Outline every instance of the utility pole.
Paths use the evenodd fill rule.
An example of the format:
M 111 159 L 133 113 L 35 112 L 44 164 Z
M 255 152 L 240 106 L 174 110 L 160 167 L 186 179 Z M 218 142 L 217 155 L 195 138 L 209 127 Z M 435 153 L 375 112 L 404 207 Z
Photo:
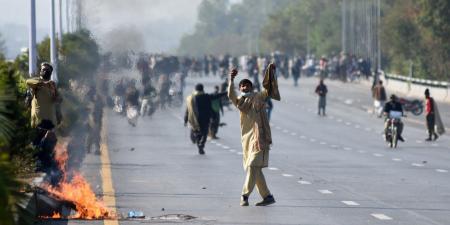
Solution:
M 65 8 L 66 12 L 65 11 L 66 15 L 66 32 L 70 32 L 70 18 L 69 7 L 71 3 L 70 0 L 66 0 Z
M 341 41 L 341 50 L 342 52 L 346 52 L 346 0 L 343 0 L 342 5 L 342 25 L 341 30 L 342 34 Z
M 59 28 L 58 37 L 60 46 L 62 46 L 63 27 L 62 12 L 62 0 L 58 0 L 58 7 L 59 5 L 58 10 Z
M 29 54 L 29 75 L 30 77 L 36 74 L 36 23 L 36 7 L 35 0 L 30 0 L 30 14 L 29 35 L 29 50 L 28 48 Z
M 56 83 L 58 82 L 58 66 L 57 53 L 56 48 L 57 48 L 56 44 L 55 29 L 56 31 L 55 20 L 55 0 L 51 0 L 51 23 L 50 42 L 50 53 L 51 63 L 53 67 L 53 71 L 51 79 L 53 81 Z

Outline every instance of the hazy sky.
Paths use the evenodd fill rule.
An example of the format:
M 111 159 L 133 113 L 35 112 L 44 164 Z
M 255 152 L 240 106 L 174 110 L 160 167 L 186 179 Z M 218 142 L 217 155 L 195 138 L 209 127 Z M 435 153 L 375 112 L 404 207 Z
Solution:
M 87 19 L 87 26 L 101 43 L 103 48 L 107 50 L 119 43 L 128 42 L 124 47 L 133 46 L 134 48 L 142 46 L 142 50 L 151 51 L 167 51 L 174 50 L 177 46 L 179 40 L 184 33 L 192 31 L 197 17 L 197 9 L 201 0 L 86 0 L 85 14 Z M 3 10 L 0 14 L 0 31 L 3 37 L 6 41 L 8 52 L 19 52 L 17 45 L 21 45 L 25 48 L 28 38 L 28 34 L 26 28 L 29 22 L 29 0 L 0 0 L 0 6 Z M 50 28 L 50 4 L 51 0 L 36 0 L 37 10 L 37 17 L 38 37 L 42 38 L 43 36 L 47 35 Z M 63 25 L 67 24 L 63 21 Z

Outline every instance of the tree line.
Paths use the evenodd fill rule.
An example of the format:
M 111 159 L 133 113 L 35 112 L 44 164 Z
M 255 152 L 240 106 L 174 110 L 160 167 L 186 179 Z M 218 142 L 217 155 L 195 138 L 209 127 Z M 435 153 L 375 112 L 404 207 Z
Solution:
M 342 49 L 341 43 L 342 27 L 342 8 L 343 0 L 304 0 L 300 1 L 290 0 L 283 1 L 269 0 L 244 0 L 233 4 L 228 0 L 203 0 L 199 7 L 198 14 L 198 21 L 192 34 L 187 34 L 181 39 L 178 53 L 192 55 L 215 54 L 230 54 L 234 55 L 249 54 L 268 54 L 274 51 L 279 51 L 287 54 L 296 55 L 316 54 L 316 56 L 338 54 Z M 381 1 L 379 32 L 379 36 L 381 44 L 381 67 L 387 72 L 408 75 L 412 66 L 414 77 L 442 80 L 449 80 L 450 57 L 450 0 L 396 0 L 394 1 Z

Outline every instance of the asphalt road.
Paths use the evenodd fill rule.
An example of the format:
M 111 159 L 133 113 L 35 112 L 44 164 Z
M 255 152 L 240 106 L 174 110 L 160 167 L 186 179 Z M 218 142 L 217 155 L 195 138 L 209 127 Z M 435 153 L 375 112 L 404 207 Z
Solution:
M 294 88 L 289 81 L 280 80 L 281 102 L 275 102 L 271 123 L 274 144 L 270 154 L 269 168 L 264 170 L 269 187 L 277 200 L 276 204 L 265 207 L 255 207 L 254 203 L 261 200 L 256 190 L 250 198 L 250 207 L 239 207 L 240 194 L 245 174 L 243 170 L 239 129 L 239 113 L 234 109 L 226 109 L 222 121 L 228 124 L 219 131 L 219 140 L 206 142 L 206 155 L 198 155 L 196 147 L 190 142 L 188 129 L 183 126 L 182 119 L 184 108 L 174 108 L 164 111 L 159 111 L 151 117 L 140 118 L 137 127 L 129 126 L 125 118 L 108 111 L 107 135 L 112 184 L 114 188 L 115 206 L 118 212 L 125 214 L 131 210 L 143 211 L 147 218 L 143 220 L 118 220 L 119 224 L 256 224 L 360 225 L 367 224 L 450 225 L 450 138 L 446 134 L 433 143 L 425 143 L 425 129 L 421 123 L 424 117 L 408 118 L 405 124 L 404 136 L 407 141 L 394 150 L 387 147 L 382 138 L 383 121 L 368 113 L 365 107 L 370 104 L 370 93 L 361 85 L 329 82 L 328 117 L 319 117 L 316 113 L 317 100 L 312 91 L 317 79 L 300 79 L 300 87 Z M 207 92 L 212 90 L 212 86 L 221 83 L 217 78 L 188 79 L 187 94 L 196 82 L 204 82 Z M 70 221 L 69 224 L 92 224 L 84 221 Z M 93 224 L 102 224 L 98 220 Z

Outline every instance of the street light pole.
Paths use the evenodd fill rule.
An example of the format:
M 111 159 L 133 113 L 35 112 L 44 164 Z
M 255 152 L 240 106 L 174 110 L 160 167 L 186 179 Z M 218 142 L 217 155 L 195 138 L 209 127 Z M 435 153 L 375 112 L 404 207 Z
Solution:
M 59 24 L 58 23 L 59 27 L 58 38 L 60 40 L 58 40 L 60 44 L 61 47 L 62 43 L 63 27 L 62 11 L 63 13 L 62 3 L 63 5 L 62 0 L 59 0 L 58 8 Z
M 51 79 L 53 81 L 56 83 L 58 82 L 58 65 L 56 48 L 55 27 L 55 0 L 51 0 L 51 23 L 50 42 L 50 53 L 51 63 L 53 67 L 53 71 Z
M 29 54 L 29 75 L 30 77 L 36 74 L 36 7 L 35 0 L 30 0 L 30 14 L 29 35 L 29 50 L 28 48 Z

